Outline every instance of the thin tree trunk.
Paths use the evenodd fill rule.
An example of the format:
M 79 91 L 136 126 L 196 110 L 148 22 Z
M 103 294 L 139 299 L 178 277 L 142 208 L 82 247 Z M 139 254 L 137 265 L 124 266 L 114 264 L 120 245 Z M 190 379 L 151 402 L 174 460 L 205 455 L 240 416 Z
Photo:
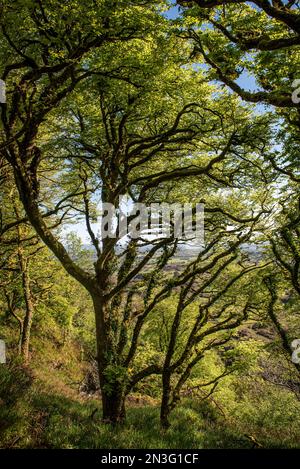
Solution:
M 29 265 L 29 257 L 24 256 L 24 251 L 22 245 L 22 232 L 21 225 L 17 225 L 18 247 L 17 253 L 19 262 L 19 266 L 21 271 L 22 277 L 22 285 L 23 295 L 25 303 L 25 313 L 24 317 L 22 321 L 22 328 L 20 329 L 20 333 L 19 352 L 23 358 L 25 363 L 28 364 L 30 356 L 29 352 L 31 332 L 31 329 L 34 311 L 34 305 L 32 295 L 30 282 Z M 21 220 L 20 219 L 19 211 L 17 205 L 14 204 L 14 209 L 17 220 Z
M 21 355 L 21 346 L 23 331 L 23 319 L 18 316 L 15 310 L 15 308 L 9 294 L 4 287 L 4 292 L 5 298 L 6 296 L 8 310 L 13 317 L 17 320 L 19 327 L 18 347 L 18 354 Z
M 181 291 L 180 297 L 179 304 L 178 302 L 176 313 L 173 320 L 169 342 L 162 374 L 162 389 L 161 412 L 160 419 L 162 428 L 166 429 L 170 427 L 169 417 L 171 410 L 170 400 L 171 394 L 171 380 L 172 372 L 170 368 L 171 366 L 171 361 L 174 354 L 175 347 L 181 318 L 182 310 L 182 306 L 183 296 Z
M 20 343 L 21 354 L 26 364 L 29 362 L 29 349 L 30 345 L 31 329 L 34 311 L 33 301 L 31 291 L 30 285 L 29 266 L 28 259 L 25 259 L 20 248 L 18 253 L 22 272 L 22 284 L 25 303 L 25 318 L 24 316 L 22 331 Z
M 170 393 L 171 389 L 170 384 L 171 375 L 168 371 L 164 370 L 162 375 L 163 387 L 161 404 L 160 419 L 161 427 L 164 429 L 168 429 L 170 426 L 169 417 L 171 409 L 170 408 Z

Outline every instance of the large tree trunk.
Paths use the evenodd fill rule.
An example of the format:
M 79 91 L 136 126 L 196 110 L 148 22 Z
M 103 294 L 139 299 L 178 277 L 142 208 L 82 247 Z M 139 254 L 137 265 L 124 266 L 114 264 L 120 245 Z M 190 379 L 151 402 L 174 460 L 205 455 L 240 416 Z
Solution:
M 110 392 L 106 392 L 105 388 L 101 387 L 102 405 L 102 409 L 103 421 L 114 424 L 116 424 L 124 422 L 126 417 L 125 402 L 125 396 L 122 390 L 118 390 Z
M 96 323 L 97 355 L 97 359 L 101 392 L 103 420 L 108 423 L 116 424 L 124 421 L 126 414 L 125 408 L 126 386 L 126 374 L 122 372 L 122 366 L 118 361 L 112 337 L 112 332 L 109 324 L 110 322 L 107 316 L 106 306 L 100 295 L 93 295 L 93 299 Z

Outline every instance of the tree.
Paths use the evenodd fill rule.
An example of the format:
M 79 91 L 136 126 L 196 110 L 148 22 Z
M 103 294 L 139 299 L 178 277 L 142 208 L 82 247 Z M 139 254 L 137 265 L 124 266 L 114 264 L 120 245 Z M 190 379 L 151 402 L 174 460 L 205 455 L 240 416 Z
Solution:
M 7 311 L 17 320 L 19 327 L 19 353 L 23 358 L 27 364 L 29 360 L 29 348 L 31 327 L 34 311 L 34 300 L 30 275 L 30 264 L 32 260 L 43 247 L 39 242 L 32 229 L 22 222 L 20 215 L 20 205 L 16 196 L 16 190 L 13 185 L 11 174 L 8 165 L 2 164 L 1 169 L 1 190 L 0 194 L 2 203 L 1 214 L 1 221 L 6 220 L 6 223 L 1 225 L 0 247 L 1 253 L 1 270 L 2 272 L 0 286 L 6 302 Z
M 176 2 L 187 9 L 188 26 L 191 22 L 190 36 L 195 42 L 194 56 L 201 53 L 213 71 L 213 76 L 222 81 L 245 100 L 255 103 L 263 103 L 270 104 L 283 109 L 295 108 L 295 112 L 289 114 L 298 119 L 299 102 L 293 99 L 293 91 L 296 84 L 299 61 L 298 47 L 300 40 L 299 32 L 300 28 L 300 17 L 297 2 L 272 2 L 268 0 L 254 0 L 250 6 L 246 1 L 216 0 L 209 1 L 197 0 L 190 2 L 184 0 Z M 236 80 L 244 71 L 255 77 L 258 91 L 248 91 Z M 212 28 L 199 30 L 199 25 L 209 24 Z
M 12 58 L 1 74 L 6 81 L 9 99 L 2 109 L 3 137 L 0 151 L 13 170 L 15 181 L 25 212 L 24 216 L 31 224 L 40 238 L 56 256 L 68 273 L 87 290 L 93 302 L 96 322 L 97 355 L 104 419 L 116 423 L 125 418 L 125 397 L 135 384 L 149 375 L 163 372 L 160 366 L 150 364 L 132 375 L 129 371 L 138 352 L 140 337 L 147 319 L 157 304 L 177 289 L 191 287 L 197 277 L 214 267 L 221 268 L 218 263 L 235 252 L 243 242 L 250 239 L 254 226 L 266 212 L 261 186 L 250 202 L 238 203 L 227 211 L 212 199 L 207 208 L 208 213 L 220 215 L 209 223 L 212 234 L 208 248 L 178 276 L 174 274 L 163 282 L 164 270 L 176 252 L 178 240 L 172 237 L 151 239 L 131 239 L 120 252 L 116 238 L 100 238 L 93 228 L 100 202 L 118 206 L 119 195 L 128 194 L 133 202 L 146 204 L 163 200 L 170 202 L 191 200 L 190 193 L 193 184 L 211 188 L 212 194 L 230 188 L 253 190 L 257 179 L 253 163 L 264 148 L 264 134 L 268 135 L 268 121 L 252 117 L 249 110 L 241 108 L 234 97 L 214 95 L 214 88 L 204 83 L 204 78 L 186 66 L 186 47 L 165 28 L 165 22 L 152 2 L 86 2 L 72 2 L 72 7 L 50 0 L 42 3 L 17 1 L 12 7 L 6 3 L 2 11 L 3 52 Z M 64 223 L 68 226 L 71 220 L 84 221 L 95 255 L 94 264 L 85 268 L 70 255 L 58 231 L 59 224 Z M 141 290 L 142 302 L 135 299 L 137 275 L 145 275 Z M 17 30 L 13 20 L 17 12 L 25 25 Z M 229 316 L 226 321 L 231 325 L 240 323 Z M 234 228 L 226 233 L 229 223 Z M 208 263 L 205 256 L 212 256 Z
M 248 274 L 260 268 L 264 269 L 265 265 L 258 266 L 248 261 L 248 265 L 238 271 L 234 268 L 234 275 L 228 268 L 233 260 L 229 258 L 214 272 L 207 273 L 205 280 L 196 289 L 197 277 L 192 282 L 188 282 L 181 288 L 171 328 L 162 375 L 163 388 L 161 410 L 161 421 L 164 428 L 169 426 L 169 415 L 180 399 L 182 390 L 197 364 L 203 359 L 206 352 L 212 349 L 220 347 L 229 342 L 231 335 L 227 333 L 238 328 L 242 322 L 247 320 L 253 304 L 251 292 L 244 298 L 236 293 L 239 289 L 237 285 L 243 277 L 247 275 L 247 282 L 251 281 Z M 187 335 L 180 349 L 177 339 L 181 331 L 183 326 Z M 198 311 L 190 318 L 189 306 L 197 300 Z M 227 366 L 220 376 L 215 378 L 211 384 L 215 384 L 228 373 Z
M 264 152 L 264 160 L 260 164 L 264 178 L 268 175 L 266 182 L 273 190 L 274 214 L 270 230 L 265 230 L 266 243 L 270 243 L 277 280 L 272 275 L 272 282 L 266 282 L 270 296 L 269 315 L 281 339 L 284 350 L 290 354 L 291 350 L 286 332 L 274 312 L 274 307 L 278 294 L 277 290 L 280 277 L 277 267 L 281 269 L 284 276 L 297 294 L 299 294 L 299 275 L 300 271 L 299 244 L 299 101 L 297 97 L 297 71 L 299 67 L 299 38 L 300 24 L 299 5 L 295 2 L 275 2 L 255 0 L 251 5 L 243 1 L 208 1 L 196 0 L 193 2 L 177 1 L 186 10 L 185 19 L 186 34 L 194 43 L 194 50 L 191 56 L 192 61 L 200 56 L 204 58 L 210 68 L 209 77 L 216 78 L 230 88 L 245 101 L 275 106 L 274 125 L 275 130 L 272 150 Z M 256 91 L 247 91 L 238 80 L 245 72 L 255 80 Z M 210 25 L 209 29 L 202 27 Z
M 278 264 L 288 276 L 293 287 L 297 294 L 300 295 L 300 267 L 299 244 L 299 224 L 300 220 L 299 215 L 299 207 L 291 207 L 289 212 L 287 211 L 287 207 L 283 206 L 281 217 L 285 216 L 285 220 L 281 220 L 281 224 L 279 229 L 270 239 L 273 254 Z

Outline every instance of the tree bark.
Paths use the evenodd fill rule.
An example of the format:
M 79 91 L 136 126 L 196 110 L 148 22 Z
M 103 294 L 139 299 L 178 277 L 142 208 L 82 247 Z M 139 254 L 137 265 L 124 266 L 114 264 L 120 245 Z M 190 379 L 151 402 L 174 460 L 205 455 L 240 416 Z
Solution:
M 101 387 L 102 405 L 102 411 L 103 421 L 114 424 L 124 423 L 126 417 L 125 400 L 125 396 L 122 390 L 118 390 L 118 389 L 108 393 Z
M 20 264 L 22 272 L 22 284 L 25 303 L 25 317 L 24 317 L 22 330 L 20 342 L 20 351 L 25 363 L 29 363 L 29 351 L 31 331 L 34 309 L 31 291 L 30 282 L 29 270 L 28 259 L 25 259 L 21 250 L 19 250 L 19 256 Z
M 160 418 L 161 427 L 166 430 L 170 427 L 169 417 L 171 409 L 170 408 L 170 394 L 171 388 L 170 384 L 171 374 L 168 372 L 164 371 L 162 376 L 163 386 L 161 405 Z
M 97 360 L 101 393 L 102 405 L 102 410 L 103 420 L 108 423 L 116 424 L 124 422 L 126 415 L 125 405 L 126 389 L 126 374 L 119 374 L 113 370 L 121 369 L 121 365 L 117 361 L 118 357 L 116 356 L 115 349 L 111 335 L 112 332 L 109 326 L 109 320 L 107 310 L 107 306 L 100 293 L 93 295 L 93 301 L 95 314 L 96 326 L 97 354 Z

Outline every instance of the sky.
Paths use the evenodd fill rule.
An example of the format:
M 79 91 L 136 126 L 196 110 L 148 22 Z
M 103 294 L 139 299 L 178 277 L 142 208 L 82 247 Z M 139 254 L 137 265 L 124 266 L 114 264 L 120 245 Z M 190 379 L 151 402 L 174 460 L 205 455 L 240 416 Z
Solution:
M 176 19 L 174 18 L 178 17 L 179 13 L 179 8 L 178 6 L 175 6 L 171 7 L 165 14 L 164 12 L 164 16 L 165 16 L 169 19 Z

